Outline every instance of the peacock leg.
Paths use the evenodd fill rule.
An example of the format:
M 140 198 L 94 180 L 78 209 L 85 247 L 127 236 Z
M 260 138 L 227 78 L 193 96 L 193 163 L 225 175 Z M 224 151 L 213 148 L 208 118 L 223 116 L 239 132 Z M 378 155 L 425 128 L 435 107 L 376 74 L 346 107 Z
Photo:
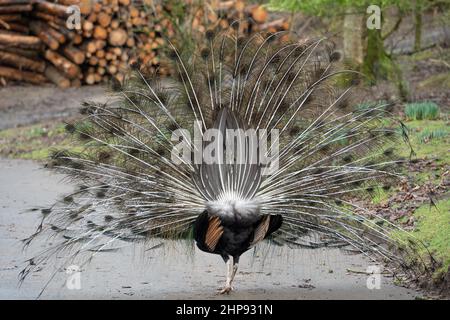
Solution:
M 219 290 L 219 294 L 229 294 L 233 289 L 231 285 L 235 273 L 234 268 L 234 264 L 233 262 L 234 260 L 232 256 L 229 256 L 229 258 L 226 263 L 227 265 L 227 275 L 226 282 L 224 288 L 220 289 Z
M 231 282 L 233 282 L 238 269 L 238 263 L 236 263 L 238 262 L 234 263 L 232 272 Z

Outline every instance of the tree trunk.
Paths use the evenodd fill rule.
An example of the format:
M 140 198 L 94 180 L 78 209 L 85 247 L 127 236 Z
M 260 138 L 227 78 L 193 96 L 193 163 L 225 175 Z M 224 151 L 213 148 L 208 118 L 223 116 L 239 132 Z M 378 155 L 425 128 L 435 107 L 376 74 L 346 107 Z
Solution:
M 26 34 L 29 32 L 29 28 L 25 25 L 21 23 L 20 23 L 9 22 L 4 25 L 2 23 L 0 26 L 1 29 L 4 29 L 8 31 L 12 31 L 24 34 Z
M 5 77 L 3 78 L 19 81 L 23 81 L 30 82 L 36 84 L 41 84 L 46 82 L 46 78 L 41 74 L 32 72 L 22 71 L 12 68 L 0 66 L 0 77 Z
M 41 22 L 37 21 L 31 21 L 29 25 L 32 32 L 40 38 L 47 46 L 53 50 L 57 50 L 59 47 L 59 42 L 48 32 L 48 28 L 45 27 Z
M 384 42 L 381 34 L 381 30 L 373 29 L 375 30 L 368 30 L 367 35 L 367 44 L 366 53 L 363 66 L 363 73 L 368 76 L 371 82 L 375 83 L 377 79 L 388 79 L 394 82 L 397 87 L 400 96 L 403 101 L 407 100 L 409 94 L 407 85 L 404 80 L 402 75 L 402 71 L 400 67 L 386 52 L 384 46 Z
M 36 0 L 36 8 L 40 11 L 48 13 L 54 15 L 56 15 L 62 18 L 65 18 L 70 14 L 66 13 L 66 11 L 67 7 L 62 5 L 45 1 L 41 0 Z
M 373 80 L 380 78 L 387 78 L 387 73 L 385 61 L 387 59 L 387 55 L 385 51 L 384 46 L 383 40 L 381 34 L 381 30 L 376 29 L 370 30 L 370 28 L 367 32 L 367 39 L 366 52 L 364 60 L 363 70 L 365 74 Z
M 8 5 L 25 4 L 30 4 L 31 2 L 31 0 L 0 0 L 0 5 Z
M 420 51 L 421 47 L 422 29 L 422 5 L 421 0 L 416 0 L 415 5 L 415 15 L 414 13 L 415 21 L 415 37 L 414 50 L 416 51 Z
M 40 51 L 38 50 L 31 50 L 23 49 L 6 45 L 0 44 L 0 50 L 2 51 L 11 53 L 19 55 L 32 59 L 39 59 L 40 57 Z
M 12 47 L 27 48 L 38 49 L 41 45 L 41 41 L 38 37 L 32 36 L 19 35 L 3 34 L 0 33 L 0 44 L 2 44 L 7 45 Z
M 50 65 L 45 69 L 45 76 L 55 84 L 61 88 L 66 88 L 70 87 L 71 83 L 69 79 L 65 78 L 57 69 Z
M 347 9 L 347 12 L 344 18 L 343 32 L 343 36 L 344 40 L 343 43 L 344 59 L 354 65 L 361 65 L 364 59 L 363 44 L 363 21 L 364 15 L 351 12 L 351 9 Z
M 66 56 L 67 57 L 75 63 L 77 64 L 81 64 L 83 63 L 85 59 L 85 55 L 83 51 L 76 48 L 72 46 L 66 46 L 63 50 L 63 51 Z
M 33 60 L 23 56 L 13 53 L 2 51 L 0 51 L 0 61 L 5 64 L 16 67 L 20 69 L 26 69 L 42 73 L 43 72 L 45 68 L 45 64 L 43 61 L 37 60 Z
M 0 6 L 0 13 L 2 14 L 6 14 L 24 12 L 30 12 L 33 8 L 31 4 L 20 4 L 18 5 L 12 5 L 4 6 Z
M 108 39 L 109 44 L 110 44 L 113 46 L 122 46 L 126 43 L 128 36 L 128 34 L 122 29 L 117 29 L 110 32 Z
M 80 73 L 80 69 L 78 66 L 59 54 L 55 52 L 50 50 L 46 50 L 45 54 L 45 58 L 52 63 L 55 67 L 61 71 L 71 79 L 73 79 L 77 78 Z
M 65 21 L 62 19 L 54 15 L 44 12 L 37 11 L 33 11 L 32 14 L 33 16 L 46 21 L 57 23 L 57 24 L 65 27 Z
M 20 14 L 0 14 L 0 20 L 4 22 L 18 21 L 22 20 L 22 18 Z

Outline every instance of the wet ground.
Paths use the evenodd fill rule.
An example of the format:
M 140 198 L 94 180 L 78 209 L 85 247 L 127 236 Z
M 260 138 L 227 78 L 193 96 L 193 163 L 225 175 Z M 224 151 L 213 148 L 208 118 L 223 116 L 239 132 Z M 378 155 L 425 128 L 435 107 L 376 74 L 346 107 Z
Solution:
M 42 299 L 212 299 L 220 298 L 231 299 L 413 299 L 423 294 L 416 291 L 394 285 L 392 278 L 382 275 L 379 289 L 368 289 L 367 282 L 369 275 L 355 272 L 365 271 L 374 263 L 359 255 L 348 255 L 338 250 L 303 250 L 271 247 L 268 254 L 247 252 L 242 258 L 236 278 L 235 292 L 228 296 L 216 296 L 215 291 L 225 281 L 225 265 L 219 257 L 191 249 L 182 243 L 166 242 L 156 249 L 148 250 L 143 246 L 127 247 L 115 252 L 100 252 L 90 264 L 81 269 L 81 273 L 68 275 L 65 271 L 58 271 L 42 295 Z M 0 299 L 35 299 L 54 271 L 51 260 L 42 270 L 32 273 L 19 288 L 18 275 L 25 259 L 33 254 L 35 250 L 45 248 L 49 243 L 38 243 L 26 252 L 22 252 L 20 240 L 30 235 L 34 230 L 40 216 L 39 212 L 22 212 L 30 207 L 50 205 L 58 194 L 70 191 L 71 187 L 59 176 L 44 170 L 36 162 L 12 160 L 0 160 Z

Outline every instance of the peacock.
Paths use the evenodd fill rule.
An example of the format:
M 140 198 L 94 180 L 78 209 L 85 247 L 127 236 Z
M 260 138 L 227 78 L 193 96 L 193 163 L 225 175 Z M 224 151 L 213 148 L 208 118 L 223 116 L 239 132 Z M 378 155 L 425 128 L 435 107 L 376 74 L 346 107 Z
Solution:
M 406 127 L 392 115 L 392 102 L 358 103 L 360 74 L 344 68 L 340 54 L 333 43 L 326 38 L 303 40 L 288 32 L 241 34 L 238 27 L 220 31 L 208 29 L 195 50 L 183 50 L 168 42 L 165 56 L 173 71 L 171 77 L 161 77 L 156 70 L 153 74 L 142 73 L 138 64 L 131 65 L 130 72 L 122 83 L 113 81 L 108 103 L 82 102 L 79 120 L 66 123 L 65 128 L 77 143 L 77 149 L 53 150 L 46 167 L 66 175 L 77 188 L 48 207 L 41 208 L 42 218 L 35 233 L 23 241 L 28 246 L 36 237 L 51 237 L 53 245 L 29 259 L 20 276 L 21 280 L 54 255 L 65 256 L 68 262 L 81 255 L 87 255 L 86 262 L 96 253 L 118 240 L 132 243 L 147 242 L 151 239 L 188 239 L 204 252 L 220 255 L 226 265 L 226 283 L 219 293 L 231 293 L 241 255 L 263 241 L 294 248 L 345 248 L 374 257 L 408 272 L 421 263 L 409 254 L 418 244 L 397 235 L 405 232 L 382 217 L 370 214 L 355 200 L 370 196 L 379 188 L 389 189 L 399 180 L 402 163 L 407 162 L 396 154 L 396 144 L 409 143 Z

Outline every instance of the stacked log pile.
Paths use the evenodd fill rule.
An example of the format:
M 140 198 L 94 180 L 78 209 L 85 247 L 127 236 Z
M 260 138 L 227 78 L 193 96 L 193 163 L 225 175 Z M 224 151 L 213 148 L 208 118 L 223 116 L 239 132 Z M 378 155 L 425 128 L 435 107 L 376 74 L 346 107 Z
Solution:
M 194 18 L 192 21 L 192 28 L 203 34 L 207 29 L 212 27 L 224 30 L 230 27 L 231 24 L 235 24 L 239 29 L 241 33 L 251 34 L 260 31 L 266 31 L 272 33 L 284 30 L 288 30 L 290 26 L 287 17 L 283 17 L 269 21 L 267 11 L 263 6 L 256 4 L 247 4 L 242 0 L 213 1 L 207 6 L 203 6 L 194 12 Z M 191 0 L 187 2 L 196 2 Z
M 161 49 L 166 46 L 166 40 L 175 37 L 175 28 L 172 23 L 171 14 L 174 1 L 140 0 L 0 0 L 0 82 L 5 85 L 7 81 L 23 81 L 37 84 L 50 81 L 63 88 L 107 81 L 113 77 L 120 81 L 124 78 L 128 65 L 139 60 L 141 66 L 145 67 L 147 72 L 157 70 L 161 74 L 168 74 L 170 70 L 161 65 Z M 201 34 L 208 28 L 227 28 L 231 22 L 238 19 L 253 18 L 239 25 L 242 31 L 250 33 L 259 30 L 277 31 L 288 27 L 284 19 L 267 22 L 267 12 L 259 5 L 245 5 L 243 1 L 207 1 L 194 12 L 191 28 Z M 77 25 L 73 18 L 74 8 L 78 8 L 82 18 Z M 194 7 L 193 0 L 186 0 L 183 5 Z
M 0 79 L 9 80 L 25 81 L 33 83 L 41 83 L 49 80 L 62 87 L 77 86 L 82 83 L 91 84 L 102 82 L 114 76 L 120 81 L 123 79 L 130 57 L 139 57 L 147 67 L 154 68 L 159 66 L 158 50 L 164 43 L 162 32 L 169 37 L 173 35 L 173 29 L 169 20 L 162 14 L 163 8 L 161 4 L 145 5 L 144 1 L 116 0 L 0 0 Z M 80 23 L 72 28 L 67 22 L 73 11 L 67 9 L 73 5 L 77 6 L 81 14 Z

